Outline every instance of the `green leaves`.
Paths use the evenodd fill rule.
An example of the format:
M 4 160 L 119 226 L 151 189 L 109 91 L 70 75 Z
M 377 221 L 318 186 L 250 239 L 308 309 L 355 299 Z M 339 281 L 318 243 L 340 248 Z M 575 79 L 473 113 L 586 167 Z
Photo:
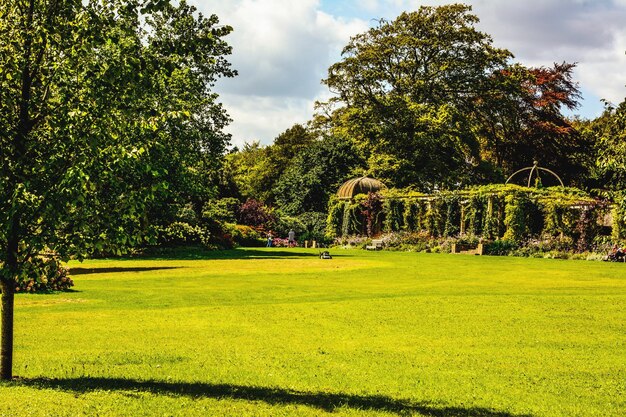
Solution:
M 511 55 L 508 51 L 492 47 L 490 37 L 473 28 L 478 19 L 470 13 L 470 7 L 456 4 L 438 7 L 422 7 L 416 12 L 402 14 L 392 22 L 383 20 L 367 32 L 355 36 L 343 50 L 343 59 L 329 68 L 328 76 L 323 82 L 339 95 L 325 105 L 336 105 L 329 119 L 334 132 L 353 138 L 369 162 L 371 171 L 391 185 L 402 186 L 414 185 L 426 190 L 451 186 L 472 181 L 470 174 L 479 158 L 477 140 L 471 127 L 469 111 L 491 72 L 503 66 Z
M 0 73 L 0 164 L 0 214 L 1 223 L 0 244 L 5 262 L 10 242 L 19 242 L 19 262 L 44 249 L 62 256 L 82 257 L 95 251 L 104 251 L 117 254 L 150 239 L 149 214 L 192 188 L 210 187 L 199 183 L 203 167 L 217 166 L 214 160 L 222 154 L 229 137 L 221 132 L 229 119 L 209 87 L 218 77 L 235 75 L 224 57 L 231 49 L 221 38 L 231 31 L 226 27 L 215 28 L 219 22 L 216 16 L 205 18 L 183 1 L 174 6 L 163 0 L 37 2 L 33 13 L 16 6 L 16 0 L 8 0 L 0 5 L 0 58 L 3 63 Z M 175 50 L 167 49 L 177 43 Z

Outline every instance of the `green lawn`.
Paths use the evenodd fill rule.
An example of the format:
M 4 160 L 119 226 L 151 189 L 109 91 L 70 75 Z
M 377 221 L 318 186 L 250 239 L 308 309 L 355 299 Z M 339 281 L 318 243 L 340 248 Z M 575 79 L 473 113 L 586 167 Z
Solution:
M 302 249 L 252 249 L 208 254 L 204 259 L 98 260 L 71 264 L 76 292 L 47 295 L 18 295 L 16 301 L 15 382 L 0 384 L 0 416 L 411 416 L 624 416 L 626 412 L 626 264 L 456 255 L 332 250 L 333 260 L 319 260 L 315 252 Z

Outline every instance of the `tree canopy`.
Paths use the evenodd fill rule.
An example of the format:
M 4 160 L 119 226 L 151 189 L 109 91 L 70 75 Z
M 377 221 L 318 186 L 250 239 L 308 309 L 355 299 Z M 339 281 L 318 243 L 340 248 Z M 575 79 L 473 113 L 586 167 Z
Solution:
M 229 119 L 211 89 L 217 78 L 236 75 L 225 58 L 231 49 L 223 39 L 233 29 L 219 25 L 217 16 L 203 17 L 183 0 L 174 6 L 167 1 L 6 0 L 0 4 L 0 142 L 0 248 L 2 303 L 2 358 L 0 376 L 6 380 L 12 373 L 13 292 L 18 281 L 26 278 L 25 274 L 37 274 L 42 258 L 65 259 L 84 256 L 103 249 L 116 254 L 151 238 L 147 214 L 156 197 L 167 194 L 173 181 L 186 181 L 196 175 L 193 170 L 209 165 L 224 150 L 229 138 L 221 131 Z
M 417 12 L 403 13 L 392 22 L 381 20 L 377 26 L 352 38 L 343 51 L 343 59 L 330 67 L 327 78 L 323 81 L 337 96 L 326 104 L 339 106 L 332 114 L 330 122 L 335 132 L 353 138 L 367 159 L 372 173 L 392 185 L 401 186 L 413 185 L 423 189 L 454 185 L 460 176 L 477 164 L 479 147 L 467 115 L 478 95 L 482 94 L 490 74 L 503 67 L 511 55 L 508 51 L 493 47 L 491 38 L 474 27 L 478 17 L 471 14 L 469 6 L 456 4 L 439 7 L 421 7 Z
M 573 64 L 563 63 L 550 67 L 528 68 L 512 62 L 511 52 L 493 46 L 491 37 L 475 28 L 478 19 L 467 5 L 454 4 L 437 7 L 421 7 L 415 12 L 403 13 L 393 21 L 382 20 L 373 28 L 352 38 L 343 51 L 343 59 L 329 68 L 328 77 L 323 81 L 336 96 L 319 105 L 320 113 L 317 120 L 333 132 L 353 139 L 366 159 L 370 173 L 392 186 L 411 186 L 424 191 L 502 180 L 506 173 L 530 165 L 535 158 L 563 173 L 570 179 L 577 180 L 584 176 L 585 165 L 571 155 L 583 155 L 590 149 L 562 114 L 562 108 L 575 109 L 580 94 L 577 85 L 572 79 Z

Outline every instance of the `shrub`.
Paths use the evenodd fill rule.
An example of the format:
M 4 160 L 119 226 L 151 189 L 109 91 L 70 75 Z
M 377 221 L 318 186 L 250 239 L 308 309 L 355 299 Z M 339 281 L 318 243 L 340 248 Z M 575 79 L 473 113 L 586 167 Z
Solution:
M 265 227 L 275 222 L 276 218 L 271 209 L 261 202 L 254 199 L 249 199 L 240 206 L 238 216 L 238 223 L 251 226 L 260 227 Z
M 266 242 L 260 235 L 256 230 L 249 226 L 241 225 L 235 225 L 234 228 L 235 232 L 233 235 L 233 239 L 236 244 L 240 246 L 247 247 L 260 247 L 265 246 Z
M 210 200 L 204 204 L 202 215 L 202 219 L 207 222 L 234 223 L 236 222 L 236 215 L 239 209 L 240 201 L 234 198 L 221 198 L 223 199 Z
M 509 240 L 496 240 L 494 241 L 485 243 L 484 248 L 484 253 L 488 255 L 509 255 L 511 252 L 519 247 L 519 244 L 513 241 Z
M 180 207 L 177 212 L 175 220 L 178 222 L 186 223 L 193 226 L 196 226 L 198 222 L 198 217 L 191 204 L 187 204 Z
M 275 247 L 289 247 L 289 244 L 288 239 L 282 238 L 274 238 L 272 241 L 272 246 Z
M 184 222 L 175 222 L 165 227 L 161 227 L 158 231 L 158 243 L 167 246 L 201 245 L 206 247 L 210 247 L 210 241 L 211 235 L 209 231 L 200 226 L 193 226 Z
M 334 242 L 334 245 L 353 248 L 364 249 L 371 241 L 371 239 L 363 236 L 352 235 L 350 236 L 344 236 L 336 238 Z
M 69 274 L 69 269 L 61 265 L 57 259 L 51 258 L 40 258 L 33 259 L 25 272 L 26 276 L 30 278 L 20 280 L 16 288 L 16 292 L 26 292 L 30 293 L 39 292 L 67 291 L 75 285 Z M 37 276 L 36 279 L 31 277 Z

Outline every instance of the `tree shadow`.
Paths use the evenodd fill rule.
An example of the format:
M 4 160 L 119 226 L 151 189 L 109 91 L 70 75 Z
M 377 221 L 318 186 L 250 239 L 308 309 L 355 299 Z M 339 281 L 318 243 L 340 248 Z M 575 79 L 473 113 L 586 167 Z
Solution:
M 319 252 L 323 249 L 315 250 L 309 250 L 298 248 L 294 249 L 274 248 L 261 249 L 257 248 L 244 248 L 212 251 L 193 248 L 185 250 L 178 249 L 169 251 L 168 250 L 157 253 L 151 252 L 136 256 L 132 259 L 175 260 L 245 260 L 268 259 L 273 259 L 316 258 L 320 256 Z M 331 254 L 334 256 L 347 257 L 353 255 L 339 255 Z
M 379 395 L 359 395 L 339 393 L 315 392 L 308 392 L 277 388 L 223 384 L 173 382 L 96 377 L 80 377 L 61 379 L 36 378 L 28 379 L 16 379 L 11 384 L 42 389 L 51 389 L 81 393 L 104 390 L 113 391 L 147 392 L 159 395 L 174 396 L 182 396 L 194 398 L 229 399 L 239 400 L 261 401 L 271 405 L 302 405 L 317 408 L 331 413 L 339 408 L 344 407 L 360 410 L 369 410 L 394 413 L 400 415 L 418 413 L 424 416 L 435 417 L 451 417 L 455 416 L 474 417 L 533 417 L 528 414 L 521 415 L 479 407 L 450 407 L 435 405 L 428 402 L 418 402 Z
M 70 267 L 70 275 L 74 276 L 75 275 L 96 274 L 105 273 L 137 272 L 142 272 L 160 270 L 176 269 L 180 267 L 96 267 L 90 268 L 74 267 Z

